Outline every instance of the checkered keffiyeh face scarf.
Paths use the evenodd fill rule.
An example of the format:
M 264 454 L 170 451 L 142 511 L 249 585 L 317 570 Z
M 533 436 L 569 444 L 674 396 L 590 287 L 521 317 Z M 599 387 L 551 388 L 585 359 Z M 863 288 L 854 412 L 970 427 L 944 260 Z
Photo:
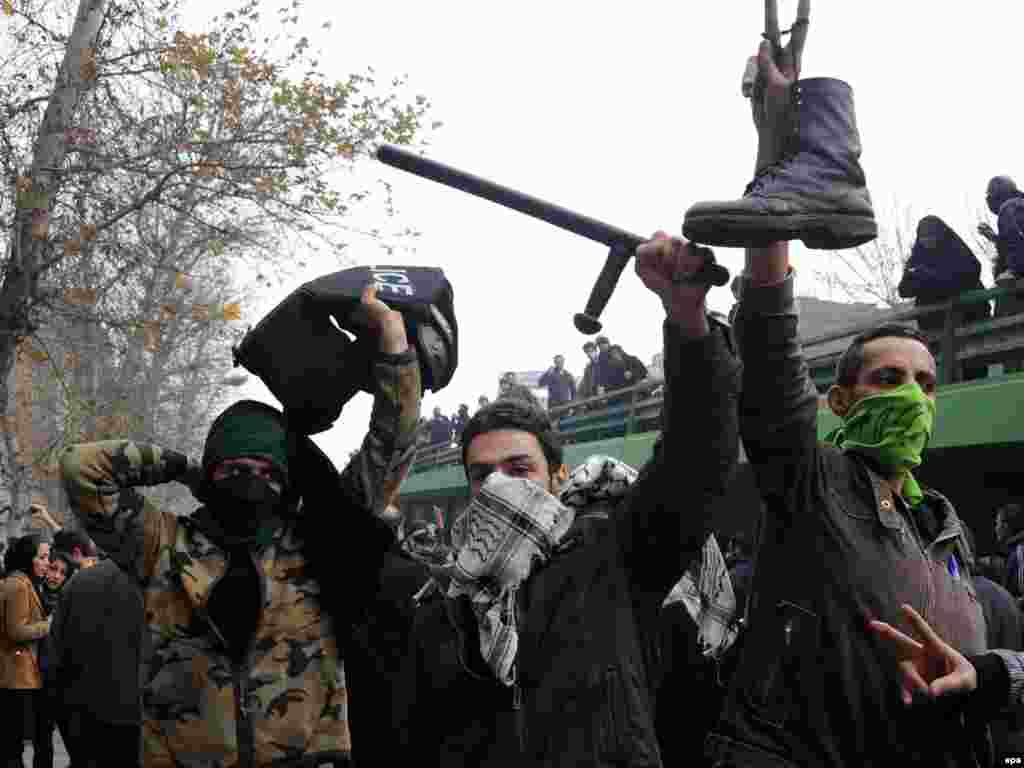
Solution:
M 515 662 L 518 644 L 518 628 L 516 622 L 516 592 L 534 569 L 545 565 L 579 513 L 585 513 L 598 502 L 613 502 L 622 497 L 638 474 L 631 467 L 608 457 L 592 457 L 573 472 L 559 499 L 531 481 L 493 473 L 452 528 L 454 561 L 444 574 L 450 579 L 447 594 L 450 599 L 465 595 L 470 599 L 477 619 L 481 654 L 500 682 L 511 687 L 515 682 Z
M 738 633 L 736 600 L 726 564 L 716 539 L 712 533 L 705 541 L 700 560 L 696 560 L 670 592 L 662 605 L 668 605 L 681 600 L 698 628 L 698 641 L 701 652 L 705 656 L 717 659 L 734 643 Z
M 517 589 L 535 567 L 545 564 L 573 521 L 573 511 L 537 484 L 523 478 L 511 478 L 496 472 L 491 474 L 452 528 L 452 540 L 455 556 L 447 596 L 452 599 L 464 595 L 470 599 L 478 623 L 481 655 L 501 683 L 511 686 L 515 681 L 514 663 L 518 644 L 515 603 Z

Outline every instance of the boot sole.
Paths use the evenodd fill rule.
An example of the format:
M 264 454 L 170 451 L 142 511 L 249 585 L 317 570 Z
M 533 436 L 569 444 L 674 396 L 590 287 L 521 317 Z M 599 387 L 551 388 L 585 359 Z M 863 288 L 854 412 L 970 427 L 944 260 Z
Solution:
M 877 238 L 877 224 L 873 217 L 832 214 L 808 214 L 785 216 L 766 214 L 715 214 L 706 216 L 687 216 L 684 222 L 683 233 L 687 239 L 705 245 L 727 247 L 764 247 L 775 242 L 800 240 L 811 250 L 839 250 L 856 247 Z

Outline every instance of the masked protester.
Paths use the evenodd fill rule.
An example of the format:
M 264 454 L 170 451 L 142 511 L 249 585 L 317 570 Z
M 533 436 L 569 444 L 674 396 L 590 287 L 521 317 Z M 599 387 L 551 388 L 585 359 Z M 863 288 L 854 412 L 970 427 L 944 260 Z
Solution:
M 699 552 L 706 537 L 712 500 L 725 491 L 738 457 L 736 404 L 738 373 L 726 329 L 708 319 L 704 301 L 707 288 L 685 280 L 705 261 L 698 249 L 660 234 L 636 250 L 636 272 L 665 307 L 666 423 L 652 458 L 640 473 L 609 457 L 593 457 L 569 473 L 559 441 L 544 410 L 524 399 L 500 400 L 474 414 L 463 435 L 463 463 L 472 495 L 468 508 L 452 523 L 452 558 L 444 565 L 431 564 L 435 590 L 423 593 L 425 617 L 418 616 L 414 708 L 408 716 L 412 762 L 428 766 L 658 767 L 662 764 L 655 732 L 654 707 L 658 674 L 659 617 L 664 598 Z
M 372 286 L 364 292 L 358 320 L 378 350 L 373 362 L 374 404 L 369 431 L 361 448 L 340 475 L 310 440 L 291 433 L 282 415 L 270 406 L 246 400 L 233 405 L 215 419 L 206 440 L 201 466 L 174 450 L 119 439 L 69 447 L 62 456 L 61 469 L 71 508 L 100 547 L 141 585 L 145 596 L 147 635 L 142 663 L 144 764 L 153 767 L 344 765 L 352 753 L 341 651 L 351 626 L 374 595 L 378 567 L 394 541 L 393 531 L 379 516 L 394 499 L 412 460 L 421 391 L 419 364 L 407 340 L 403 317 L 378 300 Z M 180 517 L 161 511 L 135 488 L 174 481 L 187 483 L 205 505 L 190 516 Z
M 901 700 L 890 657 L 868 632 L 868 620 L 878 618 L 903 625 L 899 604 L 907 602 L 934 619 L 956 646 L 970 654 L 985 649 L 985 624 L 970 571 L 972 559 L 961 521 L 947 498 L 921 485 L 916 475 L 933 432 L 936 415 L 936 365 L 925 338 L 915 329 L 889 324 L 857 336 L 841 357 L 827 402 L 842 423 L 823 443 L 818 440 L 819 397 L 802 354 L 787 244 L 749 249 L 736 325 L 743 364 L 741 433 L 765 506 L 750 622 L 720 723 L 709 739 L 709 755 L 721 765 L 768 766 L 976 766 L 989 764 L 987 728 L 959 709 L 937 708 L 909 711 Z

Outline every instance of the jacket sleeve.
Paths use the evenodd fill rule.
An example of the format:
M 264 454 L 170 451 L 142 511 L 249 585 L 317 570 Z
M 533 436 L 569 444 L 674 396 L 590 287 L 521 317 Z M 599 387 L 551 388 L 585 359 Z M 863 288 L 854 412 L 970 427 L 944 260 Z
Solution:
M 357 506 L 378 515 L 397 497 L 399 489 L 414 460 L 422 390 L 419 365 L 414 351 L 410 350 L 398 355 L 379 354 L 374 366 L 375 392 L 369 429 L 359 450 L 341 473 L 341 491 Z
M 782 503 L 773 505 L 779 514 L 792 517 L 803 512 L 802 491 L 809 476 L 816 471 L 819 454 L 817 430 L 818 393 L 810 377 L 798 336 L 798 319 L 792 273 L 780 284 L 755 287 L 749 284 L 744 285 L 736 328 L 743 365 L 742 395 L 740 399 L 740 431 L 746 453 L 754 469 L 762 497 L 778 499 Z
M 538 380 L 538 387 L 544 387 L 551 383 L 552 379 L 552 369 L 549 368 L 542 374 Z
M 624 503 L 615 508 L 615 526 L 624 563 L 633 583 L 640 589 L 664 597 L 702 545 L 710 523 L 711 502 L 725 492 L 738 462 L 737 396 L 739 381 L 739 364 L 733 355 L 727 328 L 710 320 L 711 331 L 700 339 L 686 339 L 667 321 L 664 330 L 666 392 L 663 407 L 664 429 L 655 446 L 653 456 L 643 468 Z
M 5 632 L 10 640 L 15 643 L 26 644 L 46 637 L 51 623 L 47 620 L 32 623 L 32 587 L 24 578 L 7 578 L 6 589 Z
M 968 708 L 981 717 L 992 717 L 1004 710 L 1024 706 L 1024 653 L 1001 649 L 966 657 L 975 668 L 977 677 L 977 688 L 971 695 L 967 703 Z
M 577 396 L 577 387 L 575 377 L 571 374 L 567 374 L 570 394 L 570 400 L 575 400 Z
M 93 539 L 123 569 L 135 574 L 142 582 L 147 581 L 154 571 L 161 548 L 173 541 L 176 526 L 175 516 L 159 509 L 135 488 L 141 486 L 152 486 L 181 479 L 187 473 L 188 461 L 184 454 L 153 445 L 124 440 L 113 440 L 71 446 L 61 455 L 61 474 L 71 507 Z

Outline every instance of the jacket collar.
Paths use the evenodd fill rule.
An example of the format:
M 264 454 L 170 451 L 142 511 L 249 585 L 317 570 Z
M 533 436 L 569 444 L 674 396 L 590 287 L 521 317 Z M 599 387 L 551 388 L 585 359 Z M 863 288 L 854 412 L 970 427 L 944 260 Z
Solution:
M 973 555 L 963 534 L 963 526 L 951 502 L 945 496 L 934 489 L 922 486 L 926 502 L 936 510 L 938 519 L 942 520 L 940 531 L 934 542 L 925 542 L 929 545 L 958 537 L 964 558 L 973 563 Z M 871 481 L 875 507 L 883 523 L 897 514 L 897 503 L 905 505 L 902 499 L 897 501 L 890 485 L 884 476 L 869 462 L 858 456 L 867 470 Z

